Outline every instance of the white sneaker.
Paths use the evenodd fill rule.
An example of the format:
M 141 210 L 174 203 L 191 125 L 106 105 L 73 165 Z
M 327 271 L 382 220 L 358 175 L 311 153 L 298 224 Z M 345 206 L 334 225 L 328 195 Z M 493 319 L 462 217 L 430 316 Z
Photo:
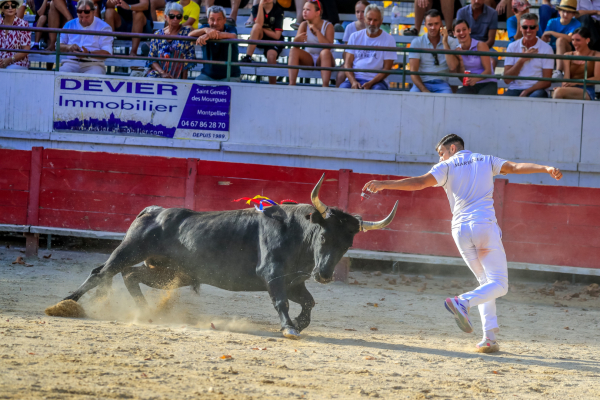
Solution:
M 476 351 L 480 353 L 491 353 L 498 352 L 500 348 L 499 349 L 499 345 L 496 340 L 492 340 L 486 337 L 481 342 L 476 345 Z
M 473 327 L 469 317 L 469 311 L 460 301 L 458 297 L 453 298 L 447 298 L 444 303 L 445 307 L 450 313 L 454 315 L 455 320 L 457 324 L 460 329 L 467 333 L 473 333 Z
M 554 70 L 552 76 L 553 79 L 563 79 L 564 77 L 564 73 L 562 71 L 558 70 Z

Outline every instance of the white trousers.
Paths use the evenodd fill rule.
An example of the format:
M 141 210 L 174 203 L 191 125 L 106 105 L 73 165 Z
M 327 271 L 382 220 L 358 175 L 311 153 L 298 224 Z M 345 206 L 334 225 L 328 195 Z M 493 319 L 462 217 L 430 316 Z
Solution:
M 458 297 L 469 301 L 471 307 L 478 306 L 481 317 L 484 332 L 498 328 L 495 299 L 505 295 L 508 290 L 508 275 L 506 254 L 501 239 L 501 231 L 496 223 L 471 221 L 452 229 L 452 235 L 463 258 L 476 277 L 481 286 Z
M 104 63 L 88 62 L 82 62 L 66 60 L 60 65 L 60 71 L 63 72 L 81 73 L 88 74 L 95 74 L 102 75 L 106 74 L 106 69 Z

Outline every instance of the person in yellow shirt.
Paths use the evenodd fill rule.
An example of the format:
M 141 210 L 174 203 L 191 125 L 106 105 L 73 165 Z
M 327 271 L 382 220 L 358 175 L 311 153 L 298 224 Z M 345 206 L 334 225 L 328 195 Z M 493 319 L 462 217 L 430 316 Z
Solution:
M 198 24 L 200 12 L 200 7 L 195 1 L 189 0 L 181 0 L 177 2 L 182 6 L 184 10 L 183 17 L 181 24 L 184 26 L 190 26 L 194 29 L 198 29 Z

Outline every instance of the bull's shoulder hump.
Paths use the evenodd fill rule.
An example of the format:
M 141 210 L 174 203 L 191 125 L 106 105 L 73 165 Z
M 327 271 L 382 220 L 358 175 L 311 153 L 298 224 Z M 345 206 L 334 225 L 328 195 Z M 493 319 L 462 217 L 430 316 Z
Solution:
M 139 218 L 144 215 L 149 214 L 153 212 L 160 212 L 165 209 L 164 208 L 159 206 L 156 206 L 152 205 L 154 206 L 149 206 L 145 208 L 138 214 L 136 218 Z

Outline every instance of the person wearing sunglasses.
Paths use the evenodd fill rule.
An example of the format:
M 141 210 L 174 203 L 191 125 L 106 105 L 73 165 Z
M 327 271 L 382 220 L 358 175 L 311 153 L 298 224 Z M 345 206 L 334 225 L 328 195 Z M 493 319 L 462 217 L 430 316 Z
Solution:
M 195 59 L 195 55 L 194 42 L 190 40 L 168 40 L 159 37 L 164 35 L 188 37 L 191 32 L 191 27 L 181 25 L 184 13 L 183 7 L 179 3 L 169 2 L 165 9 L 165 27 L 157 32 L 158 38 L 154 39 L 150 42 L 150 49 L 148 57 L 154 57 L 164 59 L 166 61 L 148 61 L 146 65 L 149 70 L 147 74 L 148 77 L 171 79 L 187 79 L 189 69 L 193 67 L 192 63 L 174 62 L 170 60 L 175 59 Z
M 442 21 L 440 13 L 436 10 L 429 10 L 426 15 L 425 22 L 428 31 L 426 35 L 413 39 L 410 48 L 433 49 L 440 49 L 453 50 L 458 47 L 458 41 L 454 38 L 449 36 L 446 28 L 442 26 Z M 459 62 L 455 56 L 429 53 L 409 53 L 410 72 L 440 73 L 455 72 Z M 452 90 L 448 82 L 448 78 L 432 75 L 411 75 L 413 85 L 410 92 L 426 92 L 451 94 Z
M 80 34 L 62 33 L 60 37 L 60 51 L 66 53 L 78 53 L 78 56 L 65 56 L 65 59 L 61 65 L 60 70 L 64 72 L 82 73 L 89 74 L 105 74 L 106 70 L 103 58 L 94 58 L 93 55 L 111 55 L 113 51 L 113 36 L 100 36 Z M 93 0 L 79 0 L 77 4 L 77 12 L 78 18 L 72 20 L 66 23 L 64 29 L 83 31 L 98 31 L 113 32 L 108 24 L 95 16 L 95 8 Z
M 31 32 L 10 30 L 0 30 L 0 48 L 17 50 L 21 49 L 25 50 L 29 50 L 31 46 Z M 22 0 L 0 0 L 0 9 L 1 13 L 0 20 L 0 25 L 16 26 L 23 27 L 28 27 L 29 23 L 17 17 L 17 10 L 22 4 Z M 4 51 L 0 53 L 0 68 L 13 69 L 27 69 L 29 66 L 28 54 L 9 51 Z
M 106 4 L 105 20 L 111 27 L 113 31 L 119 32 L 152 34 L 154 31 L 150 8 L 149 0 L 108 0 Z M 140 42 L 140 38 L 132 38 L 132 43 L 130 55 L 137 55 L 138 49 Z
M 507 53 L 546 54 L 552 55 L 554 54 L 551 46 L 540 39 L 536 35 L 538 31 L 538 15 L 531 13 L 522 15 L 520 23 L 520 27 L 523 34 L 522 38 L 511 43 L 507 48 Z M 505 77 L 514 76 L 551 78 L 554 65 L 554 59 L 506 57 L 505 61 L 504 74 Z M 551 83 L 547 81 L 525 80 L 514 80 L 505 78 L 504 80 L 508 85 L 508 89 L 504 95 L 508 96 L 531 97 L 539 97 L 544 98 L 548 97 L 546 89 L 550 87 Z

